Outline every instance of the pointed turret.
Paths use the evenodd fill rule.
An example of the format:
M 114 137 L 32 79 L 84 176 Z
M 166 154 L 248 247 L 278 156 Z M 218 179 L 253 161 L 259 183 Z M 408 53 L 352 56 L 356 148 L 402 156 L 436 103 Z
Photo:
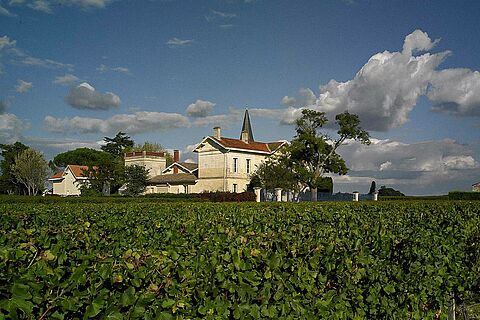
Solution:
M 248 109 L 245 110 L 245 111 L 243 123 L 241 132 L 240 139 L 246 142 L 254 142 L 253 132 L 252 131 L 251 124 L 249 116 Z

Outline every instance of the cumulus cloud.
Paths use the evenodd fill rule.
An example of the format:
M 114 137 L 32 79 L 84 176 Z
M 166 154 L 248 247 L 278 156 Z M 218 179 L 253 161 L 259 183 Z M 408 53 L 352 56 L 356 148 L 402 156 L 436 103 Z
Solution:
M 438 112 L 443 112 L 459 116 L 480 116 L 480 72 L 468 69 L 447 69 L 436 73 L 431 80 L 432 85 L 428 93 L 428 97 L 433 103 L 432 110 Z
M 105 120 L 101 119 L 84 117 L 58 118 L 50 116 L 45 117 L 44 121 L 45 127 L 48 131 L 60 133 L 102 133 L 106 134 L 121 131 L 131 134 L 162 131 L 170 129 L 181 128 L 185 128 L 190 126 L 190 122 L 185 116 L 175 113 L 152 112 L 142 111 L 131 114 L 119 114 Z
M 226 114 L 215 115 L 211 115 L 203 117 L 197 117 L 193 123 L 196 127 L 214 126 L 219 126 L 225 128 L 229 128 L 234 125 L 238 125 L 238 123 L 242 121 L 243 114 L 241 110 L 234 108 L 229 108 L 229 112 Z
M 188 39 L 182 39 L 175 37 L 170 39 L 166 42 L 166 45 L 172 48 L 187 46 L 193 44 L 194 40 Z
M 30 90 L 33 86 L 32 82 L 27 82 L 23 80 L 18 80 L 18 84 L 15 87 L 16 92 L 20 93 L 24 93 Z
M 197 101 L 193 103 L 188 106 L 186 110 L 187 114 L 192 117 L 205 117 L 211 114 L 212 111 L 216 104 L 212 102 L 203 100 L 195 100 Z
M 409 144 L 391 140 L 372 139 L 372 143 L 369 147 L 356 142 L 352 142 L 340 148 L 339 152 L 346 161 L 350 170 L 347 176 L 335 176 L 334 180 L 338 189 L 345 191 L 362 190 L 366 193 L 372 180 L 377 181 L 377 186 L 385 185 L 400 189 L 403 193 L 412 194 L 445 194 L 454 189 L 465 189 L 471 182 L 472 177 L 479 176 L 477 172 L 480 166 L 472 148 L 450 139 L 413 143 Z
M 9 113 L 0 113 L 0 142 L 5 143 L 12 143 L 16 141 L 20 141 L 22 138 L 22 132 L 30 127 L 30 123 L 26 121 L 19 119 L 15 114 Z M 5 109 L 5 105 L 3 105 L 3 109 Z
M 480 116 L 480 72 L 467 69 L 448 69 L 438 70 L 439 65 L 450 55 L 449 51 L 436 53 L 424 52 L 433 49 L 439 40 L 432 40 L 424 31 L 416 30 L 405 37 L 402 51 L 396 52 L 383 51 L 372 56 L 362 68 L 358 71 L 353 79 L 345 82 L 331 80 L 326 84 L 319 87 L 318 96 L 309 88 L 300 89 L 296 97 L 284 96 L 280 102 L 286 107 L 281 118 L 281 123 L 293 124 L 303 108 L 308 108 L 325 112 L 328 118 L 332 120 L 335 114 L 347 111 L 358 114 L 362 122 L 362 126 L 368 130 L 379 131 L 386 131 L 392 128 L 399 127 L 407 122 L 409 114 L 417 104 L 418 99 L 422 96 L 427 96 L 433 103 L 432 110 L 462 116 Z
M 118 107 L 121 101 L 119 97 L 113 93 L 109 92 L 103 93 L 97 92 L 94 87 L 89 84 L 85 82 L 73 88 L 65 98 L 65 102 L 75 108 L 81 109 L 100 110 L 106 110 L 114 107 Z
M 66 74 L 63 76 L 57 76 L 53 82 L 55 84 L 65 86 L 70 86 L 80 81 L 80 79 L 76 76 L 72 74 Z

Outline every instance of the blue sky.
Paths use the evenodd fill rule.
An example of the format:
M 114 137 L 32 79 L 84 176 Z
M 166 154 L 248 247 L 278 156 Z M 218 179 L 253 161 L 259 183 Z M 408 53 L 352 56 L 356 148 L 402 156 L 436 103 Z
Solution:
M 349 175 L 335 178 L 335 191 L 367 191 L 371 181 L 396 188 L 408 194 L 442 194 L 452 190 L 469 190 L 473 183 L 480 181 L 480 55 L 478 15 L 480 4 L 474 1 L 388 1 L 186 0 L 0 0 L 0 143 L 11 143 L 18 140 L 42 151 L 48 159 L 60 152 L 78 147 L 97 147 L 104 136 L 113 136 L 120 130 L 127 132 L 136 142 L 150 141 L 159 143 L 169 149 L 181 149 L 184 159 L 196 159 L 190 149 L 217 125 L 222 126 L 222 135 L 233 138 L 239 135 L 243 110 L 248 105 L 256 140 L 268 141 L 282 139 L 291 140 L 294 130 L 292 123 L 303 107 L 325 111 L 330 118 L 346 109 L 359 115 L 365 128 L 370 131 L 374 143 L 367 147 L 352 142 L 340 150 L 350 168 Z

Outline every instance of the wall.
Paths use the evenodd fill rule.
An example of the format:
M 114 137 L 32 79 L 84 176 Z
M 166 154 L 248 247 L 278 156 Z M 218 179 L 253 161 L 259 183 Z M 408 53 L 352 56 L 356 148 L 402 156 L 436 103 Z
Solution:
M 149 169 L 149 178 L 159 175 L 161 175 L 162 171 L 166 168 L 166 159 L 163 155 L 162 157 L 158 156 L 151 156 L 144 154 L 146 155 L 134 156 L 129 156 L 124 159 L 125 163 L 125 166 L 134 165 L 139 165 L 143 166 L 147 169 Z

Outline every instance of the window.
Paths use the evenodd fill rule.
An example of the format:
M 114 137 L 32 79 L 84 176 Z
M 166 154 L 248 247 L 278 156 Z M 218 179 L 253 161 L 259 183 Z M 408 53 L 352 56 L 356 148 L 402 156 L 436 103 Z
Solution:
M 249 159 L 247 159 L 246 162 L 246 173 L 250 173 L 250 164 L 251 160 Z
M 233 192 L 236 193 L 237 193 L 237 184 L 233 184 Z
M 234 173 L 238 172 L 238 158 L 233 158 L 233 172 L 236 172 Z

